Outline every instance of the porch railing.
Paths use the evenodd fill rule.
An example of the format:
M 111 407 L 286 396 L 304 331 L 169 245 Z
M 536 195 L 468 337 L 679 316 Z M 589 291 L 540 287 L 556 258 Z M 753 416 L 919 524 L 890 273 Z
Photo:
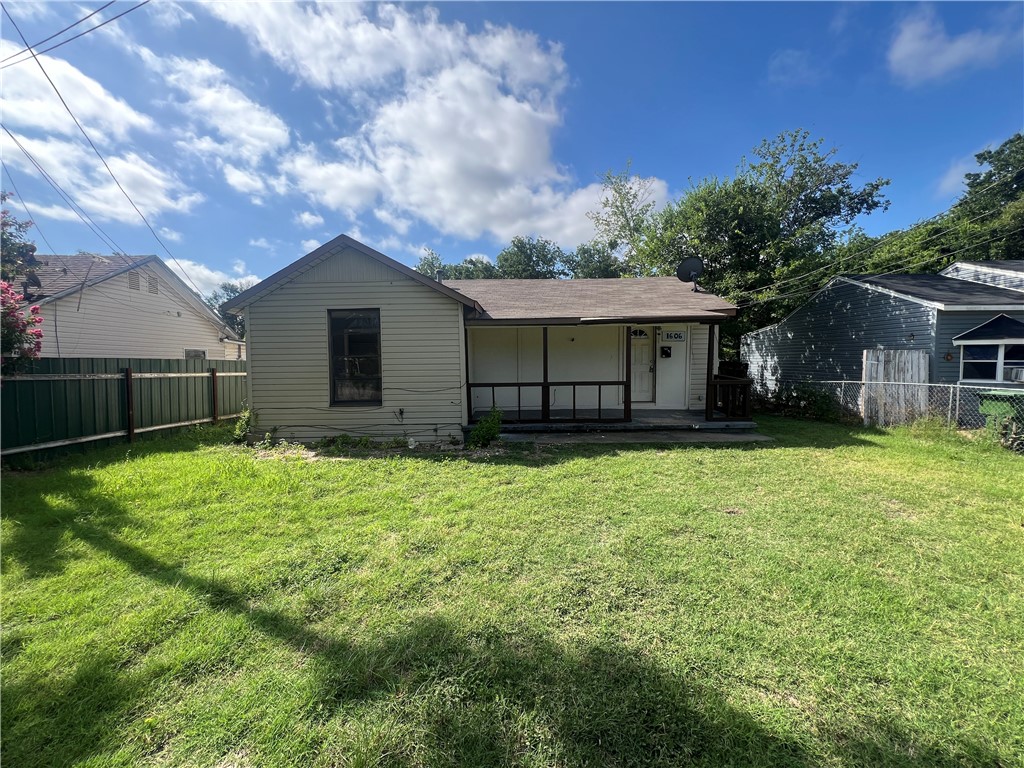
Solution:
M 516 389 L 515 419 L 510 417 L 510 407 L 497 406 L 504 411 L 503 420 L 507 422 L 520 423 L 541 423 L 565 421 L 584 422 L 627 422 L 631 420 L 631 407 L 628 396 L 624 398 L 621 409 L 621 415 L 604 415 L 605 411 L 612 409 L 603 403 L 603 387 L 622 387 L 625 394 L 629 392 L 629 383 L 624 380 L 608 380 L 594 381 L 505 382 L 468 383 L 467 387 L 470 406 L 470 421 L 474 423 L 477 419 L 473 412 L 473 392 L 481 390 L 490 390 L 492 408 L 497 402 L 497 390 Z M 554 387 L 572 387 L 571 417 L 552 416 L 550 390 Z M 578 407 L 577 400 L 577 387 L 597 387 L 597 417 L 584 413 L 595 409 Z M 527 406 L 525 419 L 522 392 L 524 388 L 529 389 L 539 389 L 541 394 L 539 406 Z
M 715 374 L 712 381 L 712 402 L 714 410 L 714 415 L 710 416 L 708 420 L 722 420 L 734 418 L 750 419 L 751 415 L 751 403 L 752 379 L 739 377 Z

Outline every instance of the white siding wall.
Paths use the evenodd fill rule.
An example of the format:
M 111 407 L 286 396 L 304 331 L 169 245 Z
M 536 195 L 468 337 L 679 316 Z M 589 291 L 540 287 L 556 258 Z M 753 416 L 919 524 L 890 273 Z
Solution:
M 705 409 L 706 389 L 707 355 L 709 325 L 692 325 L 690 335 L 690 353 L 689 368 L 690 372 L 689 397 L 689 410 L 701 410 Z
M 278 438 L 307 441 L 344 432 L 375 437 L 409 436 L 422 441 L 462 438 L 464 388 L 461 304 L 355 251 L 349 250 L 336 254 L 246 308 L 250 407 L 257 413 L 256 433 L 277 429 Z M 382 406 L 331 406 L 328 340 L 328 309 L 380 309 L 383 398 Z
M 41 306 L 43 338 L 42 357 L 94 357 L 183 358 L 185 348 L 206 350 L 208 359 L 236 359 L 235 350 L 226 353 L 227 345 L 221 342 L 222 332 L 211 322 L 201 317 L 193 306 L 173 289 L 161 271 L 147 265 L 135 271 L 140 273 L 140 290 L 129 290 L 127 272 L 84 290 L 84 292 Z M 148 289 L 148 277 L 158 278 L 158 294 L 151 294 Z

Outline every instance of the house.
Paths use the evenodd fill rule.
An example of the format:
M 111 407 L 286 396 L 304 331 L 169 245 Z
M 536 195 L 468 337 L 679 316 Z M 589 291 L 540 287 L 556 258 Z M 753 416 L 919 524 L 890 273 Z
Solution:
M 41 356 L 70 358 L 101 357 L 177 359 L 244 359 L 245 345 L 196 294 L 156 256 L 99 255 L 81 253 L 72 255 L 37 255 L 43 265 L 34 269 L 39 283 L 21 285 L 28 303 L 40 305 L 44 334 Z
M 781 382 L 814 381 L 862 381 L 863 353 L 866 349 L 923 350 L 928 354 L 928 383 L 995 384 L 1015 386 L 1015 368 L 1024 367 L 1024 353 L 1019 326 L 1024 320 L 1024 260 L 955 263 L 938 274 L 898 274 L 837 277 L 781 322 L 742 336 L 741 356 L 756 387 L 765 392 L 773 392 Z
M 716 326 L 736 312 L 733 305 L 672 278 L 585 280 L 473 280 L 437 282 L 347 236 L 338 237 L 228 302 L 225 309 L 246 316 L 249 369 L 249 401 L 259 433 L 273 431 L 284 439 L 308 441 L 340 433 L 425 440 L 462 439 L 463 428 L 497 405 L 506 421 L 535 422 L 630 421 L 636 412 L 698 410 L 713 418 L 721 414 L 713 406 L 744 385 L 716 377 Z

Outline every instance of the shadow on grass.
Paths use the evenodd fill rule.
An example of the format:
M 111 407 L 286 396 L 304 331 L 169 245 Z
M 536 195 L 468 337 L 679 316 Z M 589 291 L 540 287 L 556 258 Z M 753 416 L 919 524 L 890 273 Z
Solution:
M 894 723 L 873 722 L 828 739 L 826 746 L 808 744 L 811 736 L 776 732 L 730 703 L 721 691 L 694 676 L 656 663 L 616 640 L 576 645 L 557 642 L 531 629 L 494 622 L 473 627 L 423 613 L 372 641 L 338 637 L 283 611 L 258 607 L 258 600 L 223 580 L 200 576 L 155 557 L 115 531 L 131 518 L 114 500 L 98 495 L 88 474 L 71 472 L 64 480 L 65 504 L 54 508 L 43 495 L 18 501 L 27 507 L 13 511 L 21 522 L 40 514 L 61 532 L 116 560 L 160 590 L 185 590 L 211 610 L 242 618 L 255 630 L 295 654 L 313 690 L 306 706 L 293 716 L 318 737 L 296 764 L 310 763 L 329 751 L 328 763 L 471 766 L 522 764 L 595 765 L 764 765 L 813 766 L 831 758 L 847 765 L 939 766 L 969 764 L 999 765 L 998 756 L 972 742 L 928 744 Z M 99 764 L 124 745 L 145 754 L 139 719 L 175 682 L 171 674 L 141 663 L 141 652 L 101 650 L 77 660 L 68 672 L 7 670 L 3 678 L 2 753 L 5 763 L 22 766 L 70 765 L 89 760 Z M 262 745 L 250 722 L 224 724 L 227 733 L 216 734 L 226 753 L 236 749 L 258 754 Z M 28 528 L 8 550 L 10 557 L 42 568 L 42 547 L 24 549 L 36 528 Z M 24 630 L 8 653 L 18 655 L 44 627 Z M 383 711 L 389 724 L 373 719 Z M 357 718 L 370 711 L 364 725 Z

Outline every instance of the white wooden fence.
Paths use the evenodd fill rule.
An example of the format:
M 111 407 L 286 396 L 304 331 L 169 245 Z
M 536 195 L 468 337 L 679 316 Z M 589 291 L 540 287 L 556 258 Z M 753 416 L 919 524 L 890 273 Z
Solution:
M 926 387 L 918 386 L 928 382 L 928 353 L 923 350 L 896 350 L 866 349 L 863 353 L 863 367 L 860 409 L 865 424 L 886 426 L 910 423 L 927 414 L 929 410 L 929 395 Z

